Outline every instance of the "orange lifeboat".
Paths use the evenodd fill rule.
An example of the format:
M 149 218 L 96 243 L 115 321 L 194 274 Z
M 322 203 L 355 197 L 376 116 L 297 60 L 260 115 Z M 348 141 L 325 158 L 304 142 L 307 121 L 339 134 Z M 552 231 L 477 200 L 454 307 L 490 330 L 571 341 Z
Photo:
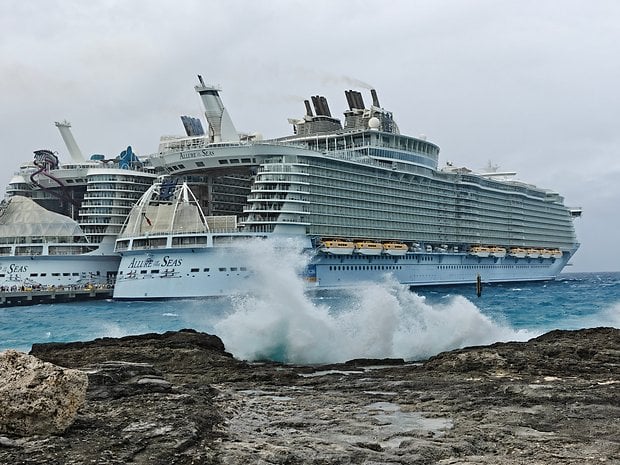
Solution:
M 352 241 L 339 240 L 328 240 L 322 241 L 319 250 L 322 252 L 331 254 L 336 255 L 351 255 L 355 249 L 355 245 Z
M 406 254 L 408 250 L 408 245 L 401 243 L 395 243 L 391 242 L 389 243 L 383 243 L 383 249 L 384 253 L 393 256 L 402 256 Z
M 383 250 L 383 246 L 381 243 L 365 241 L 355 243 L 355 247 L 354 252 L 364 255 L 380 255 Z

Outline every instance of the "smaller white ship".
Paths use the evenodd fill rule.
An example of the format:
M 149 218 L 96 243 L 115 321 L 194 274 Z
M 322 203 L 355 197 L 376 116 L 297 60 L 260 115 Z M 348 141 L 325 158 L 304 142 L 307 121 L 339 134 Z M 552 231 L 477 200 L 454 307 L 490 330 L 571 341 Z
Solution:
M 244 232 L 238 227 L 236 216 L 205 216 L 199 202 L 185 183 L 177 184 L 172 180 L 154 183 L 133 208 L 116 242 L 116 250 L 121 257 L 114 293 L 114 299 L 156 299 L 206 297 L 228 295 L 251 291 L 256 283 L 252 280 L 253 272 L 247 247 L 260 247 L 258 240 L 268 238 L 268 233 Z
M 135 155 L 130 146 L 117 157 L 109 159 L 97 153 L 86 160 L 70 132 L 70 122 L 56 123 L 71 157 L 71 162 L 61 163 L 53 150 L 35 150 L 34 161 L 23 164 L 8 185 L 5 200 L 0 208 L 0 291 L 55 290 L 114 284 L 120 258 L 114 251 L 114 241 L 131 208 L 156 178 L 153 168 Z
M 91 244 L 78 223 L 66 216 L 46 210 L 30 199 L 22 196 L 14 196 L 0 204 L 0 291 L 16 291 L 70 287 L 80 287 L 88 285 L 104 285 L 112 282 L 118 266 L 119 258 L 112 253 L 111 243 L 103 244 Z

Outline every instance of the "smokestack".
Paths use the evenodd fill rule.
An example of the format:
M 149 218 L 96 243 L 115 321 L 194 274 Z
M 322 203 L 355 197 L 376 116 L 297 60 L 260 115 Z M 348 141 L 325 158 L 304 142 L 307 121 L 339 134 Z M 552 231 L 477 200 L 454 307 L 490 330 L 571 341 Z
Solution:
M 322 115 L 321 106 L 320 99 L 319 101 L 319 96 L 313 96 L 311 97 L 315 112 L 317 116 L 318 116 Z
M 370 89 L 371 94 L 373 102 L 373 106 L 380 108 L 380 106 L 377 94 L 375 89 Z
M 351 96 L 351 90 L 346 90 L 345 92 L 345 96 L 350 110 L 353 110 L 354 108 L 354 104 L 353 100 Z
M 361 93 L 358 91 L 352 91 L 352 96 L 354 99 L 356 108 L 360 109 L 364 109 L 365 107 Z
M 313 116 L 312 109 L 309 101 L 308 100 L 304 100 L 304 102 L 306 109 L 306 115 L 309 116 Z
M 320 96 L 319 99 L 321 103 L 324 113 L 325 116 L 331 117 L 331 113 L 329 108 L 327 100 L 324 96 Z

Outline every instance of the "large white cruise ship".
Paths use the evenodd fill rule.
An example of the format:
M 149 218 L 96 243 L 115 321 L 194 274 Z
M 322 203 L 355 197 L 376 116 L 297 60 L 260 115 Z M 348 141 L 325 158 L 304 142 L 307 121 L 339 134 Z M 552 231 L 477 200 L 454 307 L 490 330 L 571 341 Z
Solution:
M 372 105 L 366 106 L 359 91 L 345 91 L 348 107 L 344 114 L 344 124 L 332 116 L 325 97 L 317 96 L 306 102 L 306 114 L 298 120 L 289 120 L 293 125 L 294 135 L 272 140 L 261 140 L 259 135 L 238 134 L 219 96 L 219 88 L 205 85 L 201 77 L 196 89 L 204 103 L 209 129 L 208 135 L 162 139 L 158 154 L 151 156 L 151 163 L 167 173 L 171 180 L 157 185 L 136 205 L 115 245 L 122 257 L 113 297 L 120 299 L 148 299 L 223 295 L 248 290 L 254 273 L 247 246 L 248 239 L 259 236 L 283 245 L 292 237 L 312 256 L 304 274 L 309 286 L 321 289 L 351 286 L 389 276 L 410 286 L 471 283 L 479 278 L 484 282 L 549 280 L 556 277 L 579 247 L 572 222 L 582 211 L 566 207 L 558 193 L 514 180 L 510 173 L 477 174 L 468 169 L 448 165 L 438 168 L 439 147 L 423 138 L 401 135 L 391 112 L 382 108 L 375 91 L 371 91 Z
M 108 160 L 102 155 L 94 155 L 86 160 L 71 133 L 68 121 L 57 124 L 72 159 L 70 163 L 60 163 L 56 154 L 49 150 L 36 150 L 33 162 L 23 164 L 8 185 L 5 199 L 0 205 L 0 291 L 7 291 L 109 285 L 114 283 L 120 259 L 114 251 L 114 241 L 133 205 L 152 184 L 156 177 L 154 169 L 137 157 L 129 147 L 117 157 Z

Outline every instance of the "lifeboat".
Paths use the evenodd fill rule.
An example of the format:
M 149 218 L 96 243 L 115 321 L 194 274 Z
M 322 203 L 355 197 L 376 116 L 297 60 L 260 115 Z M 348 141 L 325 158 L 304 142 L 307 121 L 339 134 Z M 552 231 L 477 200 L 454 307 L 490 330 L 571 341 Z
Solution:
M 383 249 L 384 253 L 393 256 L 402 256 L 406 254 L 408 250 L 408 245 L 401 243 L 383 243 Z
M 355 249 L 355 245 L 352 241 L 336 240 L 324 240 L 321 244 L 319 249 L 321 252 L 328 253 L 335 255 L 351 255 Z
M 527 256 L 530 258 L 538 258 L 540 255 L 540 249 L 539 249 L 529 248 L 531 249 L 527 249 Z
M 383 245 L 380 243 L 365 241 L 355 243 L 355 247 L 354 252 L 364 255 L 380 255 L 383 250 Z
M 495 257 L 502 258 L 506 256 L 506 249 L 502 247 L 491 247 L 490 250 L 490 255 L 494 256 Z
M 481 246 L 474 246 L 470 248 L 470 254 L 473 255 L 483 258 L 487 257 L 489 256 L 491 251 L 489 247 Z
M 527 256 L 528 252 L 526 249 L 520 248 L 511 248 L 510 251 L 510 256 L 518 258 L 524 258 Z
M 540 257 L 544 259 L 550 258 L 551 257 L 553 252 L 552 250 L 544 249 L 541 251 Z
M 553 249 L 552 252 L 551 256 L 556 259 L 559 259 L 563 257 L 563 255 L 562 251 L 558 249 Z

